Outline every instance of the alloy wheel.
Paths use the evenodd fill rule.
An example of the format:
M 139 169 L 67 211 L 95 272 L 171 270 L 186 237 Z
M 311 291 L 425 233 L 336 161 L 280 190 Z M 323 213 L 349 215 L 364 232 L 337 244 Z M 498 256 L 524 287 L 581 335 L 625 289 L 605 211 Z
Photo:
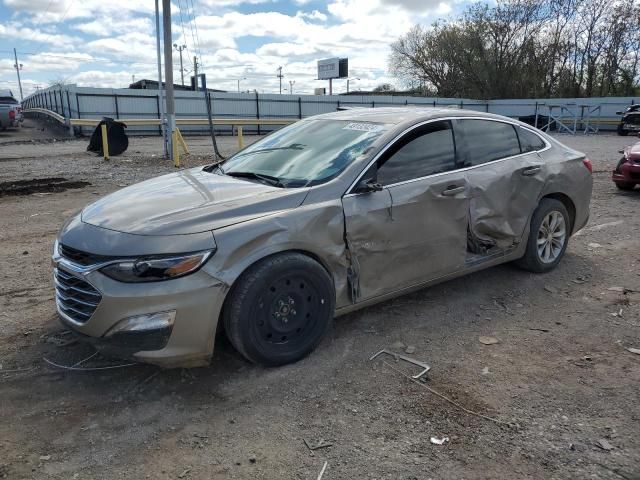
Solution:
M 537 236 L 537 250 L 539 259 L 544 263 L 553 263 L 562 253 L 567 237 L 566 223 L 563 214 L 555 210 L 548 213 L 543 220 L 540 226 Z

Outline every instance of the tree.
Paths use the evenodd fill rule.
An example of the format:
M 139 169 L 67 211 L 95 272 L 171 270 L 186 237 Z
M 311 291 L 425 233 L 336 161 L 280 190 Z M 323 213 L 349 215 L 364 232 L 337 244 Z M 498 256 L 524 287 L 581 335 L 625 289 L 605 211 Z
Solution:
M 472 4 L 458 18 L 438 22 L 429 27 L 416 25 L 391 45 L 389 68 L 399 80 L 408 85 L 421 84 L 423 91 L 433 90 L 439 96 L 452 97 L 495 98 L 613 95 L 632 95 L 638 84 L 640 53 L 640 7 L 637 0 L 499 0 L 493 8 L 483 4 Z

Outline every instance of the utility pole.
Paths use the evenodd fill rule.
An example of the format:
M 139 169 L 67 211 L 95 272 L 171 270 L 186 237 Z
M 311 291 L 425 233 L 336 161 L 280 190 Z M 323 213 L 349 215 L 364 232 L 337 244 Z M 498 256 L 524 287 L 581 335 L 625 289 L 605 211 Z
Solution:
M 18 63 L 16 48 L 14 48 L 14 54 L 15 62 L 14 66 L 16 69 L 19 87 L 21 103 L 23 100 L 23 92 L 21 83 L 20 70 L 22 69 L 23 65 Z
M 291 80 L 289 82 L 290 88 L 289 90 L 290 94 L 293 94 L 293 86 L 295 83 L 295 81 Z
M 186 45 L 182 45 L 178 46 L 175 42 L 172 46 L 179 52 L 180 62 L 181 83 L 183 87 L 184 85 L 184 76 L 183 59 L 182 52 L 185 48 L 186 50 Z
M 282 73 L 282 66 L 279 66 L 278 69 L 278 73 L 277 77 L 279 78 L 279 93 L 282 94 L 282 80 L 284 76 Z
M 193 58 L 193 62 L 194 68 L 193 66 L 194 72 L 194 87 L 195 91 L 198 91 L 198 65 L 197 56 L 194 56 Z
M 240 81 L 242 80 L 246 80 L 246 77 L 241 77 L 243 78 L 238 78 L 237 81 L 237 92 L 240 93 Z
M 168 148 L 171 160 L 174 161 L 173 136 L 175 128 L 175 104 L 173 84 L 172 39 L 171 12 L 171 0 L 162 0 L 163 14 L 163 32 L 164 40 L 165 74 L 166 100 L 167 129 L 168 141 Z
M 167 158 L 167 135 L 164 112 L 165 108 L 163 93 L 162 60 L 161 53 L 160 25 L 159 12 L 159 0 L 155 0 L 156 43 L 157 51 L 158 86 L 159 102 L 158 100 L 161 129 L 163 140 L 163 154 L 164 158 Z
M 347 78 L 347 88 L 346 93 L 348 94 L 350 90 L 349 89 L 349 85 L 350 81 L 352 78 Z M 356 78 L 358 77 L 352 79 L 360 81 L 360 78 Z

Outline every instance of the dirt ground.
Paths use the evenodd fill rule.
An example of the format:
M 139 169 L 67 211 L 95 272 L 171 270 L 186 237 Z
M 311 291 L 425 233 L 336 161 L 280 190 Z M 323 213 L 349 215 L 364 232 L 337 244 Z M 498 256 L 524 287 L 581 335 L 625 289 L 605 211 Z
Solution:
M 159 138 L 133 138 L 127 153 L 107 163 L 84 151 L 89 140 L 64 140 L 60 132 L 43 131 L 29 121 L 22 132 L 5 132 L 0 137 L 0 245 L 0 477 L 15 479 L 316 479 L 324 463 L 328 463 L 322 479 L 640 479 L 640 356 L 626 349 L 640 346 L 640 190 L 622 193 L 610 182 L 610 171 L 620 156 L 618 150 L 638 139 L 611 135 L 560 137 L 565 143 L 586 152 L 595 164 L 591 223 L 570 242 L 566 257 L 554 272 L 536 276 L 506 264 L 338 318 L 324 342 L 305 360 L 283 368 L 267 369 L 246 363 L 222 336 L 218 339 L 211 367 L 189 370 L 165 370 L 143 365 L 89 372 L 63 371 L 44 362 L 43 358 L 70 366 L 92 355 L 89 347 L 71 342 L 56 319 L 49 257 L 56 232 L 64 220 L 87 203 L 124 186 L 174 169 L 160 157 Z M 395 369 L 415 373 L 408 365 L 369 360 L 370 355 L 383 348 L 416 349 L 412 356 L 433 366 L 426 383 L 412 383 Z M 187 167 L 208 162 L 211 158 L 208 138 L 187 138 L 193 154 L 184 161 Z M 79 367 L 122 364 L 119 360 L 92 357 Z M 235 150 L 235 138 L 220 138 L 223 153 Z M 500 343 L 484 346 L 479 336 L 494 336 Z M 431 442 L 430 437 L 450 439 L 441 446 Z M 447 402 L 424 387 L 437 391 L 457 404 Z M 467 413 L 460 406 L 500 422 Z

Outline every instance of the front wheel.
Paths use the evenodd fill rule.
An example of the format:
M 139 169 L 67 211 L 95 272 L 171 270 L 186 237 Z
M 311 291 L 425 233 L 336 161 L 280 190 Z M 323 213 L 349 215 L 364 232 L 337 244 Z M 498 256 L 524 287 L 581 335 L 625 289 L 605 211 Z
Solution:
M 630 191 L 634 189 L 635 185 L 635 183 L 621 182 L 615 182 L 617 188 L 624 191 Z
M 232 290 L 223 314 L 224 325 L 228 338 L 237 350 L 249 361 L 267 366 L 276 366 L 294 362 L 309 354 L 320 342 L 334 314 L 335 291 L 331 277 L 318 262 L 300 253 L 290 252 L 269 257 L 259 262 L 242 275 Z
M 531 228 L 524 257 L 516 262 L 521 268 L 537 273 L 547 272 L 555 268 L 563 256 L 567 248 L 571 225 L 570 217 L 563 203 L 555 199 L 545 198 L 540 202 L 531 219 Z

